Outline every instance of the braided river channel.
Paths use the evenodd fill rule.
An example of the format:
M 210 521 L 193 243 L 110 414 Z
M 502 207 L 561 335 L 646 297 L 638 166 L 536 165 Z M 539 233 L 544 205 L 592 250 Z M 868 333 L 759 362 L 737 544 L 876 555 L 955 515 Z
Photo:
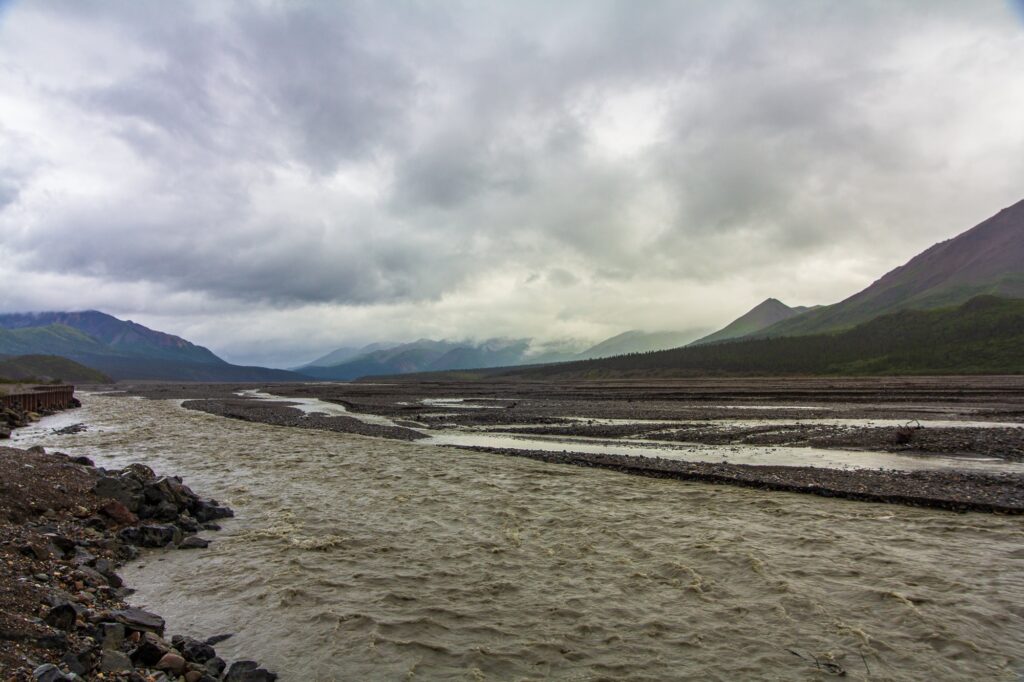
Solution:
M 217 650 L 227 658 L 253 657 L 288 680 L 824 680 L 840 674 L 855 680 L 1019 680 L 1024 673 L 1024 519 L 987 514 L 964 514 L 641 477 L 427 445 L 243 422 L 184 409 L 175 401 L 85 395 L 83 409 L 46 419 L 18 437 L 20 443 L 89 456 L 107 468 L 141 460 L 159 473 L 180 475 L 197 492 L 233 506 L 237 516 L 219 532 L 203 534 L 214 541 L 206 551 L 150 551 L 122 571 L 135 603 L 164 615 L 169 631 L 201 637 L 234 632 Z M 85 422 L 89 430 L 68 436 L 51 433 L 57 422 Z

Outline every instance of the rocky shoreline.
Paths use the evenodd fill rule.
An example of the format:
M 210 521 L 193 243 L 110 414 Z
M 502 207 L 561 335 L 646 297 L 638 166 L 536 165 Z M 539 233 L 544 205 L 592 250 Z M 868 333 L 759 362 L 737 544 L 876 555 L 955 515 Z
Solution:
M 39 447 L 26 450 L 0 447 L 0 680 L 7 682 L 35 680 L 46 682 L 101 679 L 140 682 L 265 682 L 277 679 L 275 674 L 246 659 L 229 664 L 215 653 L 214 645 L 231 635 L 221 634 L 205 640 L 166 635 L 164 621 L 159 615 L 129 606 L 125 600 L 133 591 L 125 585 L 115 569 L 139 555 L 139 547 L 197 551 L 210 543 L 197 533 L 220 530 L 217 521 L 234 515 L 231 510 L 215 501 L 199 497 L 178 477 L 159 476 L 144 464 L 134 464 L 117 471 L 97 467 L 87 458 L 48 452 Z
M 56 413 L 51 411 L 44 410 L 40 412 L 32 412 L 9 407 L 0 407 L 0 439 L 10 439 L 13 429 L 24 427 L 38 420 L 43 416 Z M 71 405 L 73 408 L 80 407 L 81 403 L 75 398 L 71 398 Z

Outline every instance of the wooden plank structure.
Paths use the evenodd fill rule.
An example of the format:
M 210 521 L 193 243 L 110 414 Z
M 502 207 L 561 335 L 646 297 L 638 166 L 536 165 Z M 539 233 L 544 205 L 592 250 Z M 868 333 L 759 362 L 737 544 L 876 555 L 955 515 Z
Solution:
M 30 412 L 37 412 L 41 410 L 64 409 L 70 408 L 74 394 L 74 385 L 59 385 L 57 386 L 38 386 L 26 391 L 4 395 L 0 395 L 0 407 L 15 408 Z

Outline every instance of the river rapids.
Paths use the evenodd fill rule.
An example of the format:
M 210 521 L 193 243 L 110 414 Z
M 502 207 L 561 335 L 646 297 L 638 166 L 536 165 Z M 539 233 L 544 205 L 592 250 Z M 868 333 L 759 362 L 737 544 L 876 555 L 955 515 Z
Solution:
M 419 444 L 241 422 L 184 409 L 176 402 L 85 395 L 83 409 L 48 419 L 17 436 L 20 446 L 37 445 L 92 457 L 103 467 L 143 461 L 160 473 L 181 475 L 195 491 L 233 506 L 237 514 L 203 551 L 151 551 L 122 571 L 127 583 L 138 589 L 131 601 L 165 616 L 170 631 L 204 637 L 229 632 L 235 635 L 217 647 L 224 657 L 253 657 L 288 680 L 655 680 L 678 679 L 735 680 L 824 679 L 844 671 L 849 680 L 1017 680 L 1024 672 L 1024 521 L 1019 517 L 944 512 L 640 477 Z M 89 430 L 69 436 L 51 433 L 60 420 L 86 422 Z

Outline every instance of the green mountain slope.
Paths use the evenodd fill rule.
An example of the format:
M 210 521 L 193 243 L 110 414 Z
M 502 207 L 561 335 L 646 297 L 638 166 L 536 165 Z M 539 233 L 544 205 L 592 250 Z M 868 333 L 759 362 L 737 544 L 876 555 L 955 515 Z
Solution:
M 709 335 L 695 341 L 690 345 L 695 345 L 718 342 L 743 337 L 762 330 L 782 321 L 795 317 L 808 310 L 808 307 L 790 307 L 775 298 L 769 298 L 723 328 Z
M 116 380 L 198 381 L 207 382 L 271 382 L 308 381 L 310 377 L 290 371 L 250 366 L 239 366 L 226 363 L 221 364 L 173 361 L 132 356 L 76 354 L 73 359 L 107 374 Z
M 955 238 L 937 244 L 917 256 L 904 265 L 888 273 L 866 289 L 837 304 L 822 307 L 776 324 L 753 335 L 758 336 L 787 336 L 809 334 L 848 328 L 883 314 L 906 308 L 927 309 L 960 304 L 975 296 L 985 294 L 1013 298 L 1024 298 L 1024 199 Z
M 84 352 L 99 354 L 114 354 L 112 350 L 97 340 L 80 331 L 61 324 L 50 324 L 45 326 L 28 328 L 6 329 L 0 328 L 0 354 L 5 355 L 43 354 L 56 355 L 68 355 L 73 353 Z
M 42 382 L 59 381 L 67 383 L 110 383 L 111 379 L 103 373 L 63 357 L 48 355 L 23 355 L 19 356 L 0 358 L 0 379 L 10 381 L 33 382 Z
M 502 372 L 502 376 L 529 379 L 579 379 L 625 377 L 677 377 L 709 375 L 794 375 L 959 374 L 1024 373 L 1024 300 L 979 296 L 960 306 L 925 311 L 904 310 L 888 314 L 840 333 L 732 341 L 657 352 Z
M 0 315 L 0 355 L 58 355 L 94 369 L 116 380 L 130 379 L 197 381 L 306 381 L 307 376 L 286 371 L 255 367 L 242 367 L 229 364 L 202 346 L 198 346 L 176 336 L 157 331 L 95 311 L 79 313 L 28 313 Z
M 153 330 L 129 320 L 125 321 L 99 311 L 91 310 L 78 312 L 53 312 L 0 314 L 0 328 L 16 331 L 43 328 L 53 325 L 61 325 L 75 329 L 105 346 L 111 354 L 156 358 L 193 363 L 227 364 L 206 348 L 191 343 L 177 336 Z
M 631 330 L 605 340 L 580 353 L 576 358 L 581 360 L 601 358 L 630 353 L 646 352 L 656 350 L 662 350 L 679 347 L 691 342 L 701 335 L 702 331 L 698 330 L 654 332 L 646 332 L 638 330 Z

